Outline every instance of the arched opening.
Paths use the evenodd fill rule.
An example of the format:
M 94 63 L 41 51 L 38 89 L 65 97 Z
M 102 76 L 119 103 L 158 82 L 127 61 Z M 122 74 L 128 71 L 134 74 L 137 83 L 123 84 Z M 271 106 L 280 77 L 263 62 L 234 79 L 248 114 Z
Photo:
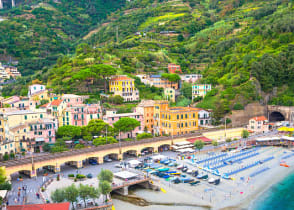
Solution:
M 26 170 L 20 170 L 20 171 L 13 173 L 10 175 L 11 179 L 11 181 L 14 181 L 23 179 L 30 178 L 31 172 L 32 171 Z
M 83 161 L 83 165 L 98 165 L 99 164 L 99 160 L 98 157 L 91 157 L 87 158 L 87 159 Z
M 129 150 L 123 153 L 123 159 L 132 158 L 133 157 L 137 157 L 137 151 L 135 150 Z
M 163 144 L 165 145 L 160 145 L 158 148 L 158 152 L 160 152 L 169 151 L 170 149 L 170 145 L 168 144 Z
M 51 165 L 47 165 L 36 169 L 37 175 L 40 176 L 48 176 L 50 174 L 54 174 L 55 172 L 55 167 L 57 166 Z
M 112 154 L 105 155 L 103 158 L 103 162 L 105 163 L 114 161 L 118 160 L 118 154 L 114 153 L 110 153 Z
M 269 121 L 271 122 L 284 121 L 285 121 L 285 119 L 284 115 L 279 112 L 275 112 L 277 111 L 273 112 L 272 112 L 269 117 Z
M 154 148 L 152 147 L 146 147 L 141 150 L 141 155 L 144 156 L 142 155 L 152 154 L 154 152 Z

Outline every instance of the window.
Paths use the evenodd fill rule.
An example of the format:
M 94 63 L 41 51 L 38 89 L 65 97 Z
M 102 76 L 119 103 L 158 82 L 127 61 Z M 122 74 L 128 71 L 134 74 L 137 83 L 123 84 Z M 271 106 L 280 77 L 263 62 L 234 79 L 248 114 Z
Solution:
M 50 136 L 49 138 L 49 142 L 52 142 L 52 140 Z
M 179 115 L 177 115 L 177 119 L 179 119 Z
M 90 119 L 93 119 L 93 115 L 91 113 L 90 115 Z
M 185 118 L 187 119 L 187 114 L 185 114 Z
M 25 114 L 24 119 L 27 120 L 27 115 L 26 116 Z
M 193 118 L 195 118 L 195 113 L 193 113 Z
M 183 114 L 181 114 L 181 119 L 183 119 Z

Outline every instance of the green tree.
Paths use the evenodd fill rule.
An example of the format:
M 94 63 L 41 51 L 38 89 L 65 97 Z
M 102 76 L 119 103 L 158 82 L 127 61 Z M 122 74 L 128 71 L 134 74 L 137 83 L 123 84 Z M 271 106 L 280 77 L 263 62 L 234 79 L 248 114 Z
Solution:
M 111 184 L 107 181 L 99 181 L 99 190 L 101 193 L 101 195 L 102 193 L 105 197 L 107 201 L 107 196 L 112 190 Z
M 181 91 L 182 95 L 189 99 L 192 99 L 192 84 L 190 83 L 184 82 L 182 85 Z
M 51 145 L 50 147 L 49 143 L 45 143 L 43 146 L 43 151 L 46 152 L 50 152 L 51 150 Z
M 153 135 L 149 133 L 140 133 L 142 134 L 138 134 L 136 138 L 138 140 L 149 138 L 153 138 Z
M 228 143 L 232 142 L 232 139 L 231 138 L 227 138 L 225 141 Z
M 90 189 L 89 198 L 92 198 L 95 204 L 95 199 L 100 197 L 100 193 L 98 188 L 91 187 Z
M 194 144 L 195 148 L 196 148 L 200 151 L 204 146 L 204 142 L 202 140 L 198 140 L 194 142 Z
M 9 156 L 6 152 L 3 157 L 4 162 L 5 161 L 9 160 Z
M 6 182 L 6 178 L 5 173 L 6 175 L 5 170 L 3 167 L 0 167 L 0 184 L 2 184 Z
M 73 183 L 71 186 L 67 187 L 64 189 L 64 193 L 65 199 L 69 202 L 71 202 L 73 207 L 74 207 L 74 202 L 76 202 L 79 195 L 79 192 L 77 188 Z
M 102 64 L 99 64 L 91 66 L 91 68 L 93 71 L 94 72 L 98 75 L 103 78 L 104 82 L 104 90 L 106 94 L 107 91 L 107 82 L 106 78 L 108 77 L 116 74 L 117 70 L 113 67 L 109 65 Z
M 68 137 L 72 139 L 75 139 L 81 136 L 81 127 L 77 126 L 68 125 L 64 125 L 64 126 L 59 127 L 57 131 L 57 136 L 60 137 Z
M 212 140 L 212 144 L 214 147 L 218 146 L 218 143 L 215 139 L 213 142 Z
M 96 146 L 108 144 L 118 143 L 118 141 L 114 138 L 110 136 L 108 136 L 106 140 L 106 137 L 102 137 L 96 138 L 93 140 L 93 145 Z
M 86 147 L 82 144 L 76 144 L 74 148 L 77 149 L 81 149 Z
M 91 188 L 94 188 L 87 185 L 84 185 L 80 184 L 78 189 L 79 195 L 79 196 L 84 202 L 84 206 L 86 209 L 86 198 L 87 200 L 90 196 L 91 190 L 92 192 Z
M 180 42 L 184 41 L 184 36 L 181 34 L 180 33 L 177 37 L 177 40 Z
M 105 169 L 106 170 L 102 169 L 100 173 L 98 175 L 99 182 L 106 181 L 110 183 L 112 183 L 113 179 L 113 175 L 112 171 Z
M 246 129 L 242 130 L 242 135 L 241 133 L 242 138 L 247 139 L 249 137 L 249 133 L 248 130 L 244 130 Z
M 120 96 L 120 95 L 117 95 L 109 97 L 108 102 L 115 104 L 122 104 L 124 101 L 123 97 Z
M 64 189 L 57 189 L 51 193 L 51 198 L 54 203 L 60 203 L 64 201 L 65 199 L 66 201 Z
M 131 136 L 132 139 L 132 132 L 136 127 L 140 126 L 140 122 L 133 118 L 123 117 L 125 118 L 120 118 L 118 121 L 113 124 L 114 128 L 118 131 L 125 132 L 130 132 Z
M 99 136 L 104 132 L 106 131 L 106 127 L 109 127 L 109 125 L 102 120 L 100 119 L 94 119 L 90 121 L 86 127 L 87 128 L 85 128 L 88 133 L 93 136 Z

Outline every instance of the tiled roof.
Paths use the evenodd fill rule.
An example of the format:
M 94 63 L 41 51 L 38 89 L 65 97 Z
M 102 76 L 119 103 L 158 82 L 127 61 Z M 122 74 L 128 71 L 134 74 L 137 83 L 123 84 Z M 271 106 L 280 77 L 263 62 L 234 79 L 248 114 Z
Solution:
M 55 100 L 51 102 L 51 105 L 54 106 L 58 106 L 64 101 L 62 100 Z
M 53 203 L 41 204 L 37 204 L 19 205 L 15 205 L 7 206 L 7 210 L 69 210 L 70 206 L 70 204 L 69 202 L 66 202 L 62 203 Z
M 50 103 L 45 103 L 47 104 L 43 104 L 42 106 L 39 107 L 43 108 L 46 108 L 49 104 Z
M 251 120 L 260 121 L 265 121 L 268 119 L 264 116 L 259 116 L 257 117 L 251 118 Z
M 126 76 L 122 75 L 123 76 L 118 76 L 111 79 L 111 81 L 124 80 L 134 80 Z

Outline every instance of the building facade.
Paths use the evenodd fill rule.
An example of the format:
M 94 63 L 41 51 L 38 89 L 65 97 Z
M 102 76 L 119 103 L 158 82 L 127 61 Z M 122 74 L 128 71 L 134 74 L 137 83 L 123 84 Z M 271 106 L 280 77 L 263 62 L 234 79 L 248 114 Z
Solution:
M 122 75 L 121 76 L 117 76 L 110 79 L 109 84 L 109 91 L 113 93 L 115 95 L 119 95 L 124 98 L 124 101 L 138 101 L 139 99 L 139 92 L 135 87 L 134 79 L 132 79 L 126 76 Z
M 138 133 L 139 134 L 144 132 L 144 118 L 142 113 L 123 113 L 123 114 L 105 115 L 103 117 L 103 121 L 107 123 L 111 126 L 120 119 L 125 117 L 132 118 L 133 118 L 140 122 L 140 126 L 136 127 L 132 132 L 132 136 L 130 131 L 125 133 L 121 132 L 120 137 L 122 139 L 134 137 L 136 137 Z
M 175 89 L 171 88 L 165 88 L 164 91 L 164 96 L 165 100 L 172 101 L 170 102 L 175 102 L 176 97 L 175 94 L 176 94 Z
M 198 124 L 199 126 L 203 126 L 203 127 L 211 125 L 211 112 L 203 109 L 199 109 L 198 114 Z
M 148 132 L 154 134 L 154 107 L 155 101 L 153 100 L 142 100 L 138 105 L 136 108 L 136 112 L 139 113 L 143 114 L 144 122 L 144 131 L 146 127 Z
M 183 82 L 194 83 L 201 79 L 202 79 L 202 75 L 200 74 L 183 74 L 185 75 L 180 75 L 182 83 Z
M 212 89 L 211 84 L 193 84 L 192 87 L 192 99 L 199 97 L 197 96 L 201 96 L 203 97 Z
M 182 71 L 180 65 L 172 64 L 168 64 L 168 72 L 171 73 L 182 73 Z
M 29 86 L 28 97 L 31 97 L 36 94 L 45 90 L 46 90 L 46 89 L 45 85 L 35 84 L 33 85 L 31 85 Z
M 61 98 L 67 105 L 68 106 L 74 106 L 79 104 L 83 104 L 85 97 L 83 96 L 81 96 L 73 94 L 64 94 Z
M 259 133 L 263 133 L 269 131 L 269 127 L 268 120 L 265 116 L 259 116 L 257 117 L 251 118 L 249 121 L 249 125 L 247 127 L 248 130 L 252 132 Z
M 166 79 L 161 78 L 161 75 L 150 75 L 149 80 L 149 82 L 150 86 L 154 86 L 158 88 L 172 88 L 176 90 L 179 88 L 178 82 L 172 82 Z

